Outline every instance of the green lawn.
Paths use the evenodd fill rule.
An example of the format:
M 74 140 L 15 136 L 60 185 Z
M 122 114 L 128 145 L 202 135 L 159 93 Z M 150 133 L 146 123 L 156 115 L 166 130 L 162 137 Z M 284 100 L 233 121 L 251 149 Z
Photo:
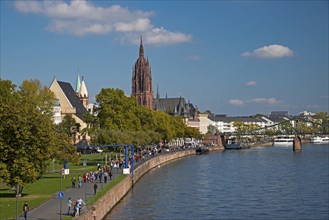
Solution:
M 41 204 L 49 199 L 60 190 L 60 176 L 59 171 L 64 165 L 56 162 L 54 164 L 50 164 L 49 168 L 47 169 L 48 173 L 45 174 L 41 179 L 34 183 L 28 184 L 28 186 L 24 188 L 22 196 L 18 200 L 18 215 L 22 215 L 22 207 L 25 201 L 27 201 L 31 209 Z M 65 179 L 62 179 L 62 189 L 63 191 L 71 186 L 71 176 L 72 174 L 76 175 L 78 174 L 83 175 L 85 169 L 88 171 L 95 171 L 97 163 L 104 164 L 105 158 L 105 154 L 92 154 L 90 155 L 82 155 L 80 160 L 80 164 L 69 164 L 70 175 L 67 175 Z M 15 191 L 9 187 L 5 185 L 0 187 L 0 219 L 15 219 L 16 213 L 16 202 Z M 95 201 L 109 189 L 119 181 L 121 181 L 124 175 L 119 175 L 113 183 L 109 184 L 97 193 L 94 198 L 89 199 L 87 202 L 91 205 Z M 83 161 L 87 161 L 87 167 L 84 167 L 82 163 Z

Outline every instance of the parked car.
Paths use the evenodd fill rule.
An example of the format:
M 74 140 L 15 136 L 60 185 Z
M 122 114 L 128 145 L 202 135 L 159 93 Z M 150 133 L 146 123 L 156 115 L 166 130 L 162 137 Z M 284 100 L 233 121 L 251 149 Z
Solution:
M 93 146 L 80 145 L 76 145 L 77 151 L 78 153 L 85 154 L 91 154 L 98 153 L 96 149 L 97 148 L 91 147 Z
M 95 148 L 98 153 L 102 153 L 103 151 L 104 150 L 99 147 L 97 147 Z

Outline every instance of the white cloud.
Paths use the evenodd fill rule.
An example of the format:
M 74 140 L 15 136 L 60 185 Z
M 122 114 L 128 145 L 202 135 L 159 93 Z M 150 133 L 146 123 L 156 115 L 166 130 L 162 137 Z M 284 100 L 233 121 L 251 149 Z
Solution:
M 247 102 L 252 102 L 266 104 L 275 105 L 280 103 L 282 102 L 274 98 L 255 98 L 250 100 Z
M 255 81 L 250 81 L 244 84 L 246 86 L 253 86 L 257 85 L 257 82 Z
M 294 52 L 290 49 L 287 47 L 280 45 L 274 44 L 272 45 L 266 46 L 253 50 L 255 51 L 250 52 L 246 52 L 242 53 L 242 56 L 247 57 L 266 58 L 275 58 L 290 57 L 294 56 Z
M 230 105 L 234 105 L 239 106 L 251 104 L 257 103 L 259 104 L 276 105 L 280 104 L 283 102 L 274 98 L 254 98 L 252 99 L 247 100 L 235 99 L 230 99 L 229 102 Z
M 113 5 L 110 7 L 101 7 L 93 5 L 91 2 L 84 0 L 73 0 L 69 2 L 65 1 L 15 1 L 15 9 L 24 13 L 31 13 L 44 15 L 50 19 L 50 23 L 46 29 L 51 32 L 81 36 L 88 35 L 101 35 L 113 33 L 118 33 L 121 42 L 129 41 L 131 43 L 139 44 L 139 36 L 143 34 L 143 43 L 148 44 L 173 44 L 177 43 L 188 42 L 192 40 L 192 36 L 179 32 L 171 32 L 162 27 L 155 27 L 151 22 L 151 18 L 156 13 L 152 12 L 140 11 L 141 10 L 132 11 L 119 5 Z
M 200 56 L 195 55 L 191 55 L 187 57 L 186 56 L 186 60 L 192 61 L 196 61 L 200 60 Z
M 229 102 L 230 105 L 235 105 L 240 106 L 244 105 L 244 101 L 243 101 L 239 99 L 230 99 Z

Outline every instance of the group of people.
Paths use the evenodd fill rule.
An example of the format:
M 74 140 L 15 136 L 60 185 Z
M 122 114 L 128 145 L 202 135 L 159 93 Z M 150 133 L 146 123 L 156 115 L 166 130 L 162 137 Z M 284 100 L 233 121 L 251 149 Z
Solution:
M 76 178 L 74 177 L 73 176 L 71 180 L 72 184 L 72 188 L 76 188 Z M 78 176 L 78 188 L 81 188 L 82 184 L 82 177 L 80 176 Z
M 80 196 L 78 196 L 78 198 L 76 202 L 74 203 L 71 198 L 72 197 L 68 197 L 68 210 L 67 215 L 78 216 L 80 215 L 80 212 L 83 205 L 86 205 L 84 201 L 82 200 Z M 73 211 L 71 214 L 71 210 L 73 210 Z

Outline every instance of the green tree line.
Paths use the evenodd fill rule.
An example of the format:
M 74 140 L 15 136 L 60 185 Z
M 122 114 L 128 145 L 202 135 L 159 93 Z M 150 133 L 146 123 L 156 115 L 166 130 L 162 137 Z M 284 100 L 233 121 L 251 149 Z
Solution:
M 77 162 L 79 158 L 72 140 L 72 126 L 80 127 L 71 116 L 67 115 L 59 125 L 55 125 L 53 119 L 53 110 L 55 99 L 55 94 L 37 80 L 25 80 L 19 88 L 9 80 L 0 80 L 0 150 L 1 154 L 0 161 L 0 183 L 5 183 L 11 186 L 19 186 L 20 191 L 29 183 L 34 182 L 40 178 L 51 160 L 55 159 L 58 161 Z M 197 129 L 187 127 L 181 117 L 174 117 L 162 112 L 152 110 L 143 106 L 139 106 L 134 98 L 125 96 L 123 90 L 110 88 L 101 90 L 96 99 L 98 106 L 95 110 L 97 116 L 93 115 L 88 112 L 82 117 L 88 126 L 79 132 L 84 135 L 89 135 L 93 144 L 129 144 L 140 145 L 157 144 L 161 142 L 183 137 L 201 137 Z
M 121 89 L 106 88 L 108 89 L 102 89 L 96 97 L 96 101 L 99 105 L 95 110 L 97 117 L 87 113 L 84 117 L 84 119 L 88 124 L 87 132 L 90 136 L 93 144 L 111 144 L 115 143 L 141 145 L 154 144 L 158 144 L 163 141 L 169 141 L 175 138 L 192 137 L 201 137 L 198 129 L 187 127 L 182 118 L 178 116 L 171 116 L 163 112 L 152 110 L 144 106 L 138 105 L 134 97 L 127 97 Z

